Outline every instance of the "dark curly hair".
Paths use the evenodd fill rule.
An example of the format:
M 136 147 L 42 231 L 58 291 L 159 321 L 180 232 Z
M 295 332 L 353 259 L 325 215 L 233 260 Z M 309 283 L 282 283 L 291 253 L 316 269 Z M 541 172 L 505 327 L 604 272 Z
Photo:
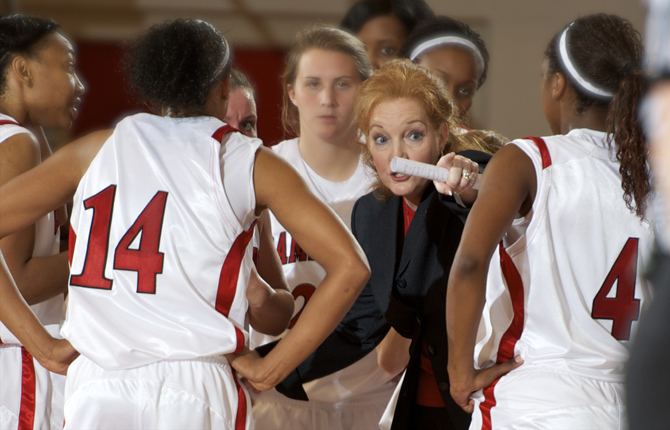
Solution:
M 217 81 L 229 76 L 231 65 L 231 49 L 223 35 L 207 22 L 194 19 L 178 19 L 153 26 L 145 35 L 135 42 L 129 51 L 125 61 L 129 82 L 134 91 L 143 99 L 155 107 L 170 108 L 176 112 L 200 113 L 206 102 L 208 94 Z
M 378 16 L 390 15 L 399 19 L 403 24 L 408 34 L 422 20 L 433 16 L 433 10 L 422 0 L 359 0 L 348 9 L 339 26 L 355 34 L 359 32 L 364 25 L 370 20 Z
M 0 95 L 4 94 L 6 83 L 6 71 L 14 55 L 25 55 L 29 56 L 34 54 L 34 48 L 44 37 L 59 30 L 59 26 L 55 21 L 48 19 L 40 18 L 19 14 L 12 15 L 0 17 Z
M 567 45 L 570 58 L 580 73 L 589 81 L 614 94 L 613 99 L 609 100 L 590 95 L 573 82 L 571 75 L 563 70 L 563 66 L 558 56 L 558 42 L 562 31 L 554 36 L 545 51 L 549 73 L 559 72 L 564 75 L 577 94 L 577 112 L 581 113 L 591 107 L 600 107 L 608 110 L 608 123 L 609 143 L 615 145 L 617 159 L 620 163 L 619 171 L 622 177 L 623 196 L 627 206 L 639 216 L 644 217 L 647 197 L 651 190 L 644 133 L 639 118 L 639 108 L 641 99 L 646 91 L 646 82 L 641 71 L 643 48 L 640 35 L 630 22 L 618 16 L 603 14 L 596 14 L 579 18 L 573 22 L 567 34 Z
M 484 66 L 478 81 L 478 88 L 482 86 L 486 80 L 489 60 L 489 54 L 485 43 L 479 33 L 475 32 L 471 27 L 462 22 L 446 16 L 435 16 L 420 23 L 416 27 L 409 35 L 405 43 L 403 54 L 405 57 L 409 57 L 410 53 L 419 45 L 427 40 L 437 36 L 450 35 L 458 36 L 470 41 L 475 45 L 480 52 L 484 60 Z

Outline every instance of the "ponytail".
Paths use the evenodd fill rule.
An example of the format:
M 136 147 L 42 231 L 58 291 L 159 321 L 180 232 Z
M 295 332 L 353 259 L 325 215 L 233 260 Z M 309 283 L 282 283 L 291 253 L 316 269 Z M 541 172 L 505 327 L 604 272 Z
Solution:
M 628 74 L 622 79 L 611 103 L 607 121 L 610 145 L 614 142 L 616 153 L 616 157 L 620 164 L 619 171 L 621 175 L 624 201 L 629 209 L 637 214 L 640 218 L 644 218 L 649 193 L 651 188 L 647 154 L 646 140 L 639 117 L 640 102 L 646 91 L 646 80 L 640 70 Z

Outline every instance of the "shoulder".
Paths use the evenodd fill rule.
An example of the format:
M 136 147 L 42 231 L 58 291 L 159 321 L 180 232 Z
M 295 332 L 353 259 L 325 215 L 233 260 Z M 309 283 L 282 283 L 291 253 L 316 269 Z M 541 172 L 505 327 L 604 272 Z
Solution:
M 298 147 L 298 138 L 293 138 L 295 139 L 290 139 L 282 141 L 272 146 L 271 149 L 273 152 L 285 158 L 293 156 L 296 154 L 299 154 Z
M 387 204 L 389 199 L 382 199 L 376 196 L 374 192 L 370 192 L 361 197 L 355 202 L 353 210 L 353 216 L 359 216 L 363 214 L 377 213 L 381 211 L 386 204 Z

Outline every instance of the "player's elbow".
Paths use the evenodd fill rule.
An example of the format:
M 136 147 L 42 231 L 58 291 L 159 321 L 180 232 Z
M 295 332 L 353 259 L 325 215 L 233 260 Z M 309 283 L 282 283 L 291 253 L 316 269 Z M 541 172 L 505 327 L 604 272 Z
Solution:
M 367 259 L 361 252 L 349 256 L 345 259 L 341 261 L 341 269 L 347 278 L 346 283 L 349 287 L 351 294 L 357 296 L 369 279 L 371 274 Z
M 459 252 L 453 262 L 449 279 L 450 283 L 458 284 L 463 281 L 479 275 L 486 271 L 488 267 L 488 260 L 478 255 L 465 252 L 463 253 Z

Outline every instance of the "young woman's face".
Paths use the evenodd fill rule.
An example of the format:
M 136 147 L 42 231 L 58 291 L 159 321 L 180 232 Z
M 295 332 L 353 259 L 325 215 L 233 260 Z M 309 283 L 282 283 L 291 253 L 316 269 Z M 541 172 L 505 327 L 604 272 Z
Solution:
M 226 115 L 224 121 L 239 130 L 244 134 L 250 137 L 257 137 L 257 113 L 256 104 L 250 89 L 239 87 L 230 91 L 229 96 Z
M 455 46 L 440 46 L 420 56 L 418 64 L 422 65 L 435 73 L 442 79 L 454 102 L 458 109 L 461 116 L 466 116 L 471 107 L 473 98 L 477 90 L 478 80 L 479 77 L 475 60 L 471 52 L 465 49 Z
M 37 125 L 50 127 L 65 128 L 70 127 L 78 114 L 85 89 L 76 71 L 74 49 L 70 41 L 61 34 L 56 32 L 45 37 L 38 46 L 35 55 L 27 58 L 27 65 L 30 72 L 30 80 L 25 93 L 25 101 L 28 107 L 29 123 Z
M 394 195 L 404 197 L 412 203 L 418 204 L 428 181 L 418 177 L 397 174 L 392 172 L 390 168 L 391 159 L 395 156 L 426 163 L 435 164 L 439 158 L 446 141 L 448 131 L 446 125 L 441 129 L 436 129 L 432 124 L 423 106 L 415 99 L 401 98 L 381 102 L 374 108 L 370 118 L 370 124 L 369 131 L 366 137 L 368 149 L 372 157 L 373 163 L 381 181 Z
M 301 135 L 306 133 L 324 140 L 333 140 L 355 133 L 355 129 L 353 107 L 358 90 L 362 82 L 353 60 L 349 55 L 341 52 L 318 49 L 311 49 L 304 52 L 300 59 L 295 83 L 289 86 L 288 94 L 292 103 L 297 107 L 299 115 Z
M 385 63 L 399 57 L 407 36 L 406 30 L 401 21 L 393 16 L 387 15 L 373 17 L 365 23 L 357 34 L 357 37 L 365 44 L 367 53 L 371 63 L 375 69 L 379 68 Z

